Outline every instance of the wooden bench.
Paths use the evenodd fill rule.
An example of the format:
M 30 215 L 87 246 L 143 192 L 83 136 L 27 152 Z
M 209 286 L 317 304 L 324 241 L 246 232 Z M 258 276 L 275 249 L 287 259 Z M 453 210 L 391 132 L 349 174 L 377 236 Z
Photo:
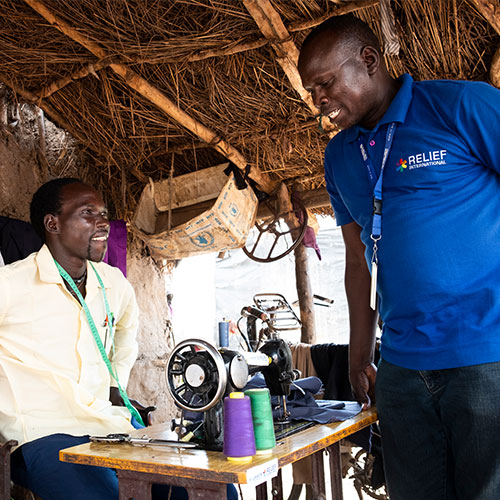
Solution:
M 18 445 L 17 441 L 11 440 L 5 443 L 0 443 L 0 499 L 9 499 L 10 497 L 11 484 L 10 471 L 10 459 L 11 449 Z
M 20 486 L 12 484 L 10 470 L 10 461 L 11 451 L 13 447 L 17 446 L 17 441 L 11 440 L 5 443 L 0 443 L 0 500 L 8 500 L 12 498 L 14 500 L 41 500 L 39 497 L 29 490 Z

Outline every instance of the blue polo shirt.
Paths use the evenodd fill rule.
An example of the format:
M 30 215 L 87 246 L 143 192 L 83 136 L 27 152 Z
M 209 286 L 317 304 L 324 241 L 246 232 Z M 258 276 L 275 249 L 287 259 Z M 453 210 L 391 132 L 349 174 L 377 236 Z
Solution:
M 384 324 L 381 356 L 391 363 L 411 369 L 441 369 L 500 361 L 500 91 L 485 83 L 457 81 L 430 81 L 414 82 L 409 75 L 402 75 L 400 89 L 384 116 L 372 131 L 356 126 L 339 133 L 328 144 L 325 154 L 325 177 L 338 226 L 354 221 L 362 227 L 361 237 L 366 247 L 366 257 L 369 267 L 372 253 L 371 233 L 373 188 L 359 149 L 358 136 L 362 137 L 375 170 L 379 176 L 388 123 L 397 122 L 396 131 L 383 176 L 382 238 L 379 243 L 379 273 L 378 277 L 379 311 Z

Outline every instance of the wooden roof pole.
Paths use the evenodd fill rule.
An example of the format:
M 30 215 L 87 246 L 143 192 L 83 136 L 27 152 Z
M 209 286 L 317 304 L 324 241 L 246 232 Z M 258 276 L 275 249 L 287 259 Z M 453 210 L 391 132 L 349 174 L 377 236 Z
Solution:
M 277 61 L 283 69 L 288 79 L 293 87 L 299 94 L 301 98 L 307 105 L 314 115 L 320 114 L 318 110 L 314 104 L 310 95 L 304 88 L 297 67 L 299 52 L 295 44 L 291 39 L 288 31 L 282 21 L 278 13 L 268 0 L 244 0 L 244 5 L 254 19 L 259 28 L 264 35 L 270 42 L 278 56 Z
M 472 2 L 476 7 L 478 11 L 479 11 L 495 30 L 500 35 L 500 6 L 498 0 L 472 0 Z
M 162 63 L 194 62 L 216 57 L 222 57 L 248 51 L 254 50 L 266 45 L 270 42 L 267 38 L 260 38 L 247 42 L 243 42 L 221 49 L 212 49 L 196 52 L 187 56 L 181 56 L 169 58 L 165 57 L 160 58 Z M 45 87 L 33 92 L 42 98 L 46 98 L 76 80 L 84 78 L 90 74 L 95 74 L 100 70 L 110 65 L 112 61 L 98 61 L 94 63 L 88 63 L 79 70 L 69 75 L 59 78 Z M 346 4 L 340 5 L 334 12 L 303 23 L 297 23 L 289 25 L 288 31 L 292 32 L 304 30 L 317 25 L 333 15 L 339 15 L 351 12 L 375 5 L 380 0 L 362 0 L 360 1 L 352 1 Z M 154 59 L 143 58 L 145 59 L 134 59 L 133 62 L 139 64 L 156 64 Z
M 75 72 L 71 74 L 55 80 L 46 86 L 34 92 L 33 93 L 41 99 L 44 99 L 57 92 L 69 84 L 77 80 L 82 79 L 91 74 L 98 78 L 97 71 L 107 67 L 110 65 L 110 61 L 99 61 L 87 64 Z
M 292 23 L 288 27 L 288 31 L 291 32 L 301 31 L 312 28 L 319 25 L 324 21 L 332 17 L 347 14 L 353 12 L 379 4 L 379 0 L 353 0 L 340 5 L 333 11 L 311 20 L 303 22 Z
M 492 61 L 489 74 L 491 82 L 495 87 L 500 88 L 500 46 L 496 51 L 492 59 Z
M 483 16 L 495 30 L 500 35 L 500 6 L 498 1 L 488 0 L 472 0 L 472 2 Z M 500 46 L 494 54 L 490 70 L 490 80 L 495 87 L 500 88 Z
M 169 116 L 222 154 L 239 168 L 244 170 L 248 163 L 241 153 L 220 137 L 213 131 L 196 120 L 181 109 L 157 88 L 125 65 L 111 62 L 110 66 L 114 72 L 121 76 L 128 86 L 151 101 Z M 51 24 L 64 34 L 84 47 L 100 59 L 107 59 L 111 56 L 103 48 L 76 29 L 70 26 L 38 0 L 23 0 Z M 275 184 L 267 175 L 260 171 L 257 167 L 253 166 L 250 170 L 249 175 L 258 185 L 261 190 L 269 193 L 274 190 Z

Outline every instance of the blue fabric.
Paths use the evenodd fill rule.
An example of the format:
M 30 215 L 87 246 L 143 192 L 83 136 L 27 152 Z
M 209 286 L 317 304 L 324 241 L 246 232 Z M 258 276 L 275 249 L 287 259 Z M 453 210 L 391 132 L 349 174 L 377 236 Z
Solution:
M 498 444 L 500 425 L 500 362 L 443 370 L 421 371 L 405 369 L 382 361 L 379 367 L 376 384 L 376 396 L 387 482 L 391 500 L 498 500 L 500 490 L 500 448 Z
M 45 500 L 118 500 L 118 479 L 113 469 L 60 462 L 58 456 L 59 450 L 89 442 L 88 436 L 73 436 L 65 434 L 55 434 L 26 443 L 13 453 L 11 476 L 14 482 L 29 489 Z M 181 487 L 172 487 L 172 492 L 169 498 L 170 486 L 166 485 L 154 484 L 152 490 L 152 500 L 188 500 L 187 490 Z M 238 496 L 234 485 L 227 485 L 227 500 L 237 500 Z
M 286 398 L 287 409 L 290 413 L 289 420 L 304 420 L 324 424 L 339 421 L 343 421 L 356 415 L 362 410 L 358 402 L 349 401 L 316 400 L 313 395 L 318 393 L 322 387 L 322 383 L 320 379 L 316 377 L 307 377 L 294 382 L 290 389 L 290 393 Z M 266 387 L 265 380 L 262 374 L 258 373 L 250 379 L 244 389 L 259 388 Z M 276 419 L 282 417 L 282 408 L 277 408 L 281 403 L 279 396 L 272 396 L 271 401 L 273 408 L 273 417 Z
M 443 369 L 499 361 L 500 355 L 500 157 L 500 91 L 485 83 L 456 81 L 432 81 L 414 82 L 409 75 L 403 75 L 401 87 L 381 121 L 371 131 L 355 126 L 336 135 L 328 144 L 325 155 L 325 177 L 338 225 L 344 225 L 354 221 L 361 226 L 368 266 L 371 258 L 372 191 L 356 138 L 362 136 L 375 169 L 379 173 L 388 123 L 396 122 L 397 126 L 383 181 L 382 238 L 379 244 L 379 311 L 384 324 L 381 350 L 382 358 L 394 364 L 413 369 Z

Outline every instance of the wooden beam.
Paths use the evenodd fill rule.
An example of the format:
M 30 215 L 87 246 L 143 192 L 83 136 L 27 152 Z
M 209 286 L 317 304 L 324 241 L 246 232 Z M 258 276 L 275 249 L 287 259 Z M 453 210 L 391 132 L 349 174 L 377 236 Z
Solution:
M 304 22 L 291 23 L 288 27 L 288 31 L 291 32 L 303 31 L 317 26 L 331 17 L 338 16 L 350 13 L 379 4 L 379 0 L 357 0 L 339 6 L 329 13 L 314 19 Z
M 277 55 L 277 61 L 283 69 L 292 86 L 299 94 L 301 98 L 307 105 L 315 116 L 319 113 L 309 93 L 304 88 L 297 67 L 299 52 L 295 44 L 291 39 L 288 31 L 282 21 L 278 13 L 271 4 L 269 0 L 244 0 L 244 4 L 247 9 L 264 35 L 270 42 L 274 49 Z
M 133 62 L 139 64 L 148 64 L 190 62 L 194 62 L 203 60 L 214 57 L 222 57 L 231 55 L 260 48 L 271 42 L 266 38 L 259 38 L 254 40 L 238 43 L 232 46 L 218 49 L 212 49 L 201 51 L 197 51 L 189 55 L 185 55 L 172 57 L 164 56 L 139 59 L 134 59 Z M 358 1 L 352 1 L 341 5 L 331 13 L 306 22 L 290 24 L 287 31 L 294 32 L 305 30 L 315 26 L 332 16 L 346 14 L 352 12 L 378 4 L 380 0 L 362 0 Z
M 202 140 L 210 145 L 242 170 L 246 169 L 248 163 L 241 153 L 210 129 L 199 122 L 180 108 L 157 88 L 125 65 L 113 62 L 109 67 L 125 81 L 127 85 L 149 100 L 165 113 Z M 88 38 L 83 32 L 70 26 L 38 0 L 23 0 L 51 24 L 64 34 L 84 47 L 100 59 L 107 59 L 111 56 L 96 43 Z M 249 175 L 259 186 L 261 190 L 269 193 L 274 190 L 275 184 L 270 178 L 253 165 L 250 170 Z
M 197 51 L 190 55 L 185 55 L 173 57 L 163 56 L 156 58 L 147 58 L 134 60 L 135 63 L 146 64 L 195 62 L 215 57 L 222 57 L 232 55 L 243 52 L 257 49 L 268 44 L 268 40 L 264 38 L 259 38 L 254 40 L 239 43 L 232 46 L 219 49 L 212 49 L 200 51 Z
M 498 88 L 500 88 L 500 46 L 496 51 L 492 59 L 492 61 L 490 71 L 490 80 L 493 85 Z
M 490 24 L 495 30 L 500 35 L 500 2 L 497 0 L 472 0 L 472 2 L 476 7 L 477 9 Z
M 301 200 L 305 207 L 309 209 L 317 208 L 330 207 L 331 203 L 330 197 L 325 187 L 312 190 L 299 192 Z
M 109 66 L 112 61 L 98 61 L 95 63 L 91 63 L 87 64 L 77 71 L 69 75 L 65 76 L 34 92 L 33 93 L 41 99 L 49 97 L 66 86 L 74 81 L 84 78 L 91 74 L 98 78 L 97 71 Z

